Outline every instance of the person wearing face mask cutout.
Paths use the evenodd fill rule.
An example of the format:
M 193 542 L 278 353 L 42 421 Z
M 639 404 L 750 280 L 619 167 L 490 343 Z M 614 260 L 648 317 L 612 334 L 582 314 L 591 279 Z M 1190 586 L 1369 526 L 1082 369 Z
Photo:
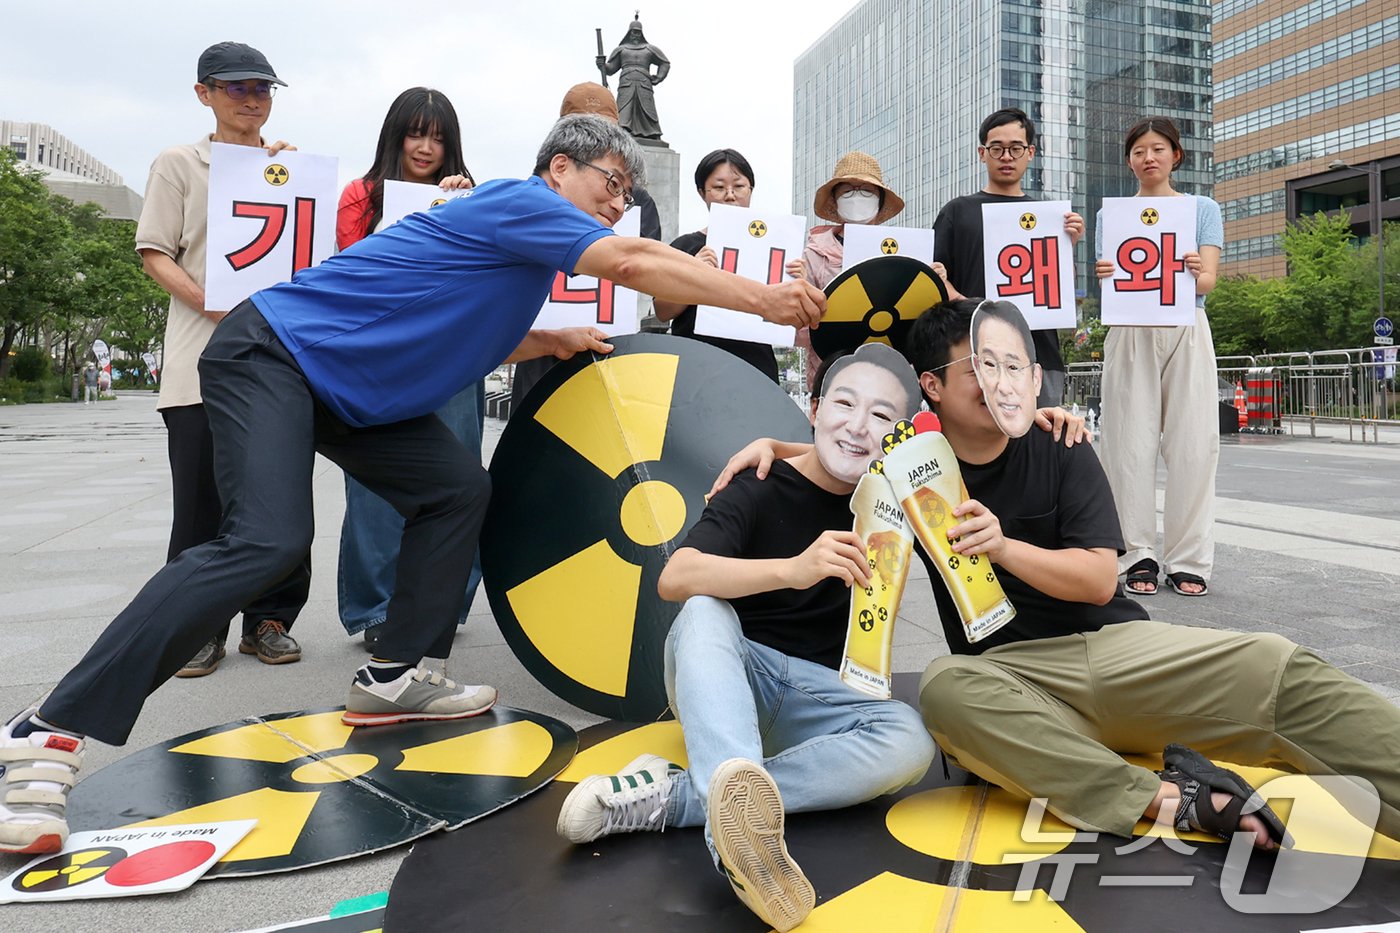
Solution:
M 702 825 L 714 858 L 745 904 L 778 931 L 797 926 L 813 907 L 814 891 L 782 843 L 784 813 L 849 807 L 920 781 L 931 763 L 934 747 L 915 710 L 897 699 L 875 699 L 845 686 L 838 674 L 849 616 L 850 586 L 870 583 L 864 543 L 852 530 L 851 493 L 879 451 L 880 438 L 917 410 L 921 395 L 912 367 L 890 346 L 870 344 L 828 362 L 812 414 L 814 445 L 795 458 L 775 461 L 762 482 L 752 470 L 742 473 L 710 503 L 658 578 L 660 596 L 683 604 L 666 641 L 665 675 L 670 703 L 683 728 L 689 766 L 685 770 L 656 755 L 642 755 L 618 776 L 598 775 L 580 782 L 561 808 L 557 832 L 574 844 L 616 833 Z

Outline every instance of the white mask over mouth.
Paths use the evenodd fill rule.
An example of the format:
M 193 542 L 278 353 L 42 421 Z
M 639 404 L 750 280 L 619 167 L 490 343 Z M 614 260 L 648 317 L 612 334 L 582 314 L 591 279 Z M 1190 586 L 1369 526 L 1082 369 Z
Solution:
M 875 217 L 879 210 L 880 200 L 878 193 L 860 190 L 853 190 L 837 197 L 836 201 L 838 214 L 844 221 L 852 223 L 866 223 Z

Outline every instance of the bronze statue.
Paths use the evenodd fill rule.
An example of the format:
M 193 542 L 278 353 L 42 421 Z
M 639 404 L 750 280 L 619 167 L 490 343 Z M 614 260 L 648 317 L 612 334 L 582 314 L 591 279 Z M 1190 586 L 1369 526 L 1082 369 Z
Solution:
M 660 140 L 661 130 L 654 100 L 653 86 L 666 79 L 671 63 L 660 49 L 646 41 L 639 18 L 639 10 L 623 40 L 606 59 L 601 53 L 597 56 L 597 64 L 606 86 L 607 75 L 620 73 L 617 80 L 617 99 L 620 125 L 636 138 Z

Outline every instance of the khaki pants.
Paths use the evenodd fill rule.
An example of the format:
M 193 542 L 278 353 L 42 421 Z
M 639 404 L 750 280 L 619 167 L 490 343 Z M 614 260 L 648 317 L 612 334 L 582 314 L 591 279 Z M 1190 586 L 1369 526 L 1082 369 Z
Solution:
M 1021 796 L 1048 798 L 1047 809 L 1074 827 L 1128 837 L 1161 784 L 1154 772 L 1125 762 L 1119 753 L 1160 754 L 1167 743 L 1178 742 L 1216 759 L 1297 773 L 1357 776 L 1372 782 L 1381 798 L 1379 832 L 1400 839 L 1400 709 L 1373 690 L 1280 636 L 1211 630 L 1146 621 L 1113 624 L 1097 632 L 997 646 L 980 656 L 956 655 L 935 659 L 921 679 L 920 702 L 927 728 L 951 759 L 979 776 Z
M 1156 466 L 1159 449 L 1167 467 L 1161 564 L 1167 573 L 1186 572 L 1210 579 L 1212 567 L 1215 484 L 1219 439 L 1216 363 L 1210 327 L 1203 308 L 1198 308 L 1195 327 L 1112 327 L 1106 340 L 1102 390 L 1103 440 L 1099 452 L 1115 501 L 1126 550 L 1118 565 L 1122 571 L 1145 558 L 1156 559 Z

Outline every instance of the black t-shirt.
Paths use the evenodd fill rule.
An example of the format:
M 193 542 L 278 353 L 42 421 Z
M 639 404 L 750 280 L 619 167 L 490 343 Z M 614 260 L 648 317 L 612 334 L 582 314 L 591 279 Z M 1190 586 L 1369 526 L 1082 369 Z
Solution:
M 984 261 L 982 205 L 1037 200 L 1029 195 L 1008 196 L 979 192 L 972 195 L 957 197 L 945 204 L 935 220 L 934 260 L 945 265 L 950 283 L 962 294 L 968 297 L 986 297 Z M 1065 371 L 1065 366 L 1060 351 L 1057 330 L 1048 329 L 1031 331 L 1038 362 L 1044 370 Z
M 670 324 L 671 334 L 701 341 L 724 350 L 742 359 L 763 373 L 774 382 L 778 382 L 778 370 L 772 347 L 768 344 L 704 335 L 695 334 L 696 306 L 692 305 L 685 308 Z M 679 236 L 670 245 L 693 256 L 706 244 L 706 233 L 697 231 Z
M 715 556 L 749 559 L 789 558 L 800 554 L 826 530 L 849 530 L 853 523 L 849 495 L 830 493 L 818 487 L 785 461 L 775 461 L 767 478 L 759 481 L 751 469 L 739 475 L 713 499 L 681 544 Z M 850 592 L 841 580 L 828 578 L 803 591 L 787 588 L 729 600 L 740 620 L 745 637 L 786 654 L 836 668 L 841 660 L 849 616 Z
M 1033 428 L 1026 436 L 1010 439 L 1005 452 L 984 466 L 958 462 L 968 493 L 998 517 L 1004 536 L 1044 548 L 1110 548 L 1122 553 L 1122 537 L 1109 484 L 1093 449 L 1084 443 L 1068 449 L 1048 432 Z M 956 654 L 977 654 L 1000 644 L 1096 631 L 1106 625 L 1149 618 L 1142 606 L 1125 596 L 1121 583 L 1113 599 L 1104 606 L 1059 600 L 1029 586 L 998 565 L 997 576 L 1016 611 L 1015 619 L 977 644 L 968 644 L 955 604 L 922 547 L 916 548 L 928 569 L 949 649 Z

